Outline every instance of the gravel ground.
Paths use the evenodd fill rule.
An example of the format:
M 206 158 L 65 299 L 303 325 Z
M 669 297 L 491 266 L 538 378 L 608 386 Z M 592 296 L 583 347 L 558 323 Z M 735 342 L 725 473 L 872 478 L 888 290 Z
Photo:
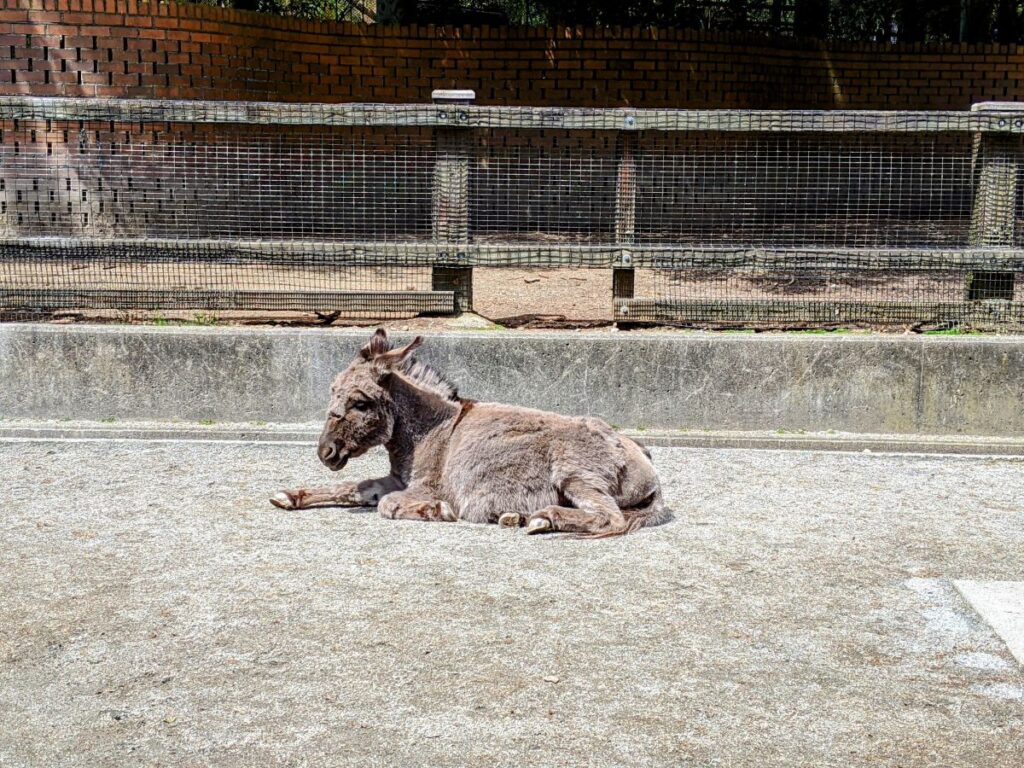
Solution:
M 441 766 L 782 765 L 1019 766 L 1024 749 L 1024 671 L 953 590 L 951 579 L 1020 579 L 1024 573 L 1024 462 L 1013 459 L 671 449 L 653 451 L 676 517 L 671 523 L 618 540 L 588 541 L 528 537 L 494 527 L 390 522 L 368 513 L 328 510 L 281 513 L 264 501 L 278 487 L 327 479 L 309 445 L 184 442 L 0 441 L 0 586 L 0 766 Z M 357 477 L 382 469 L 381 455 L 356 461 L 344 474 Z

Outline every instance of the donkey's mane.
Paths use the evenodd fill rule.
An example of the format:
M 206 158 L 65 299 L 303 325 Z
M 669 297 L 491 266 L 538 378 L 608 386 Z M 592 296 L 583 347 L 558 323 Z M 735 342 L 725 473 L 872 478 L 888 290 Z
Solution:
M 458 401 L 459 397 L 457 387 L 445 378 L 442 374 L 432 367 L 409 356 L 402 364 L 400 370 L 403 374 L 419 386 L 438 395 L 447 400 Z
M 397 365 L 397 370 L 418 387 L 447 400 L 456 402 L 460 400 L 456 387 L 434 368 L 417 360 L 406 352 L 406 357 Z M 372 362 L 394 350 L 394 345 L 381 328 L 360 352 L 361 359 Z M 414 349 L 423 340 L 418 336 L 410 347 Z

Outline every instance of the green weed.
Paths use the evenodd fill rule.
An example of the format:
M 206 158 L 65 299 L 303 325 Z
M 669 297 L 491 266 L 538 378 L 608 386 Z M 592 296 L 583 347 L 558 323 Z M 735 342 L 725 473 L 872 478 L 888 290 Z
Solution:
M 958 327 L 954 327 L 946 329 L 940 329 L 923 331 L 921 335 L 940 336 L 950 336 L 973 335 L 983 335 L 982 331 Z

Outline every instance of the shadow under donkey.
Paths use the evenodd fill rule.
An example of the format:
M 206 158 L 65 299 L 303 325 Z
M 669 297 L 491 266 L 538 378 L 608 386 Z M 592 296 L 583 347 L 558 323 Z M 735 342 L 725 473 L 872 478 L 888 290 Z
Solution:
M 670 519 L 649 452 L 637 442 L 616 433 L 605 421 L 589 417 L 572 417 L 520 407 L 462 399 L 440 373 L 416 360 L 411 354 L 422 342 L 421 336 L 402 348 L 393 348 L 384 330 L 379 328 L 349 366 L 336 377 L 331 388 L 331 405 L 318 445 L 318 457 L 329 469 L 338 470 L 373 447 L 384 445 L 390 456 L 391 472 L 385 477 L 324 487 L 286 490 L 275 494 L 270 501 L 284 510 L 323 506 L 376 506 L 384 518 L 448 522 L 497 523 L 508 528 L 525 525 L 527 534 L 561 531 L 596 537 L 620 535 Z

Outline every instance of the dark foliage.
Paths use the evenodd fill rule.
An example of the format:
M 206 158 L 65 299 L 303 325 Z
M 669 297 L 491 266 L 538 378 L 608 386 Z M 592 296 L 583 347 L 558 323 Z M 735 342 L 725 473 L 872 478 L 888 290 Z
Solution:
M 195 0 L 204 3 L 321 20 L 377 21 L 382 23 L 523 24 L 612 25 L 677 27 L 855 41 L 895 42 L 951 41 L 978 42 L 1021 42 L 1024 35 L 1024 2 L 1013 0 Z

